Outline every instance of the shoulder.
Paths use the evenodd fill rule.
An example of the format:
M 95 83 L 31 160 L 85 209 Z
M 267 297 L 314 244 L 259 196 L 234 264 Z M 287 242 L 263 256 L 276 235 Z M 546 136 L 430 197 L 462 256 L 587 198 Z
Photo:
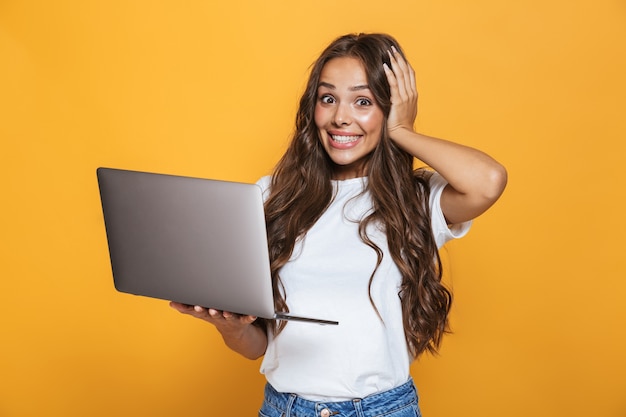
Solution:
M 264 201 L 269 195 L 272 179 L 271 175 L 267 175 L 260 178 L 256 183 L 261 189 L 262 190 Z
M 448 183 L 439 173 L 431 169 L 427 168 L 420 168 L 413 172 L 418 186 L 423 191 L 428 191 L 428 195 L 430 195 L 430 202 L 431 204 L 433 199 L 438 199 L 441 193 Z
M 431 225 L 436 242 L 438 247 L 440 247 L 450 240 L 465 236 L 468 232 L 472 223 L 471 221 L 457 224 L 448 224 L 442 211 L 440 202 L 443 191 L 448 183 L 438 172 L 430 171 L 429 184 L 430 189 L 429 202 L 431 218 Z
M 430 194 L 439 196 L 439 199 L 441 193 L 448 183 L 438 172 L 434 171 L 427 171 L 427 178 L 430 189 Z

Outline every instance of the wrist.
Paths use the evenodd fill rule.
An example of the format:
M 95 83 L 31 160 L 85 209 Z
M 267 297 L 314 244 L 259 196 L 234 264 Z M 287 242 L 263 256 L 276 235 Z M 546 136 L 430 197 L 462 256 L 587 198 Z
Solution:
M 404 149 L 408 145 L 414 142 L 418 139 L 420 135 L 411 128 L 403 126 L 399 126 L 389 130 L 388 134 L 391 140 Z

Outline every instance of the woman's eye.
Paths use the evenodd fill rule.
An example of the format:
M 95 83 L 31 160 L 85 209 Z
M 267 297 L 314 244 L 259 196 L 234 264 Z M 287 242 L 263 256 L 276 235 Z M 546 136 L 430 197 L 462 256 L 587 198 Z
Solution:
M 334 103 L 334 99 L 332 96 L 326 95 L 324 95 L 320 97 L 320 101 L 325 104 L 330 104 Z
M 372 103 L 369 99 L 363 98 L 359 98 L 356 103 L 360 106 L 368 106 L 372 104 Z

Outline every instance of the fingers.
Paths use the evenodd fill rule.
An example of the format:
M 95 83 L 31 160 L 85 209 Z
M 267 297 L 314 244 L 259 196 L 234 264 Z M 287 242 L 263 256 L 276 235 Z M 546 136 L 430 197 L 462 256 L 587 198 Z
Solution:
M 396 48 L 392 47 L 388 52 L 390 61 L 390 66 L 385 64 L 383 66 L 390 88 L 390 94 L 391 107 L 387 122 L 387 128 L 390 136 L 393 140 L 396 131 L 413 130 L 413 126 L 417 115 L 417 91 L 415 83 L 415 74 L 412 68 Z
M 199 306 L 193 306 L 174 302 L 170 302 L 170 306 L 176 310 L 184 314 L 188 314 L 194 317 L 208 321 L 214 324 L 228 322 L 239 322 L 243 324 L 249 324 L 255 321 L 257 317 L 248 315 L 242 315 L 226 311 L 219 310 L 211 308 L 206 308 Z
M 392 92 L 392 99 L 396 92 L 400 99 L 404 101 L 414 99 L 417 95 L 415 77 L 415 73 L 413 69 L 393 45 L 388 53 L 390 58 L 391 68 L 385 65 L 384 66 Z
M 250 324 L 256 320 L 256 316 L 236 314 L 231 312 L 218 310 L 210 308 L 208 309 L 204 309 L 201 307 L 196 306 L 194 309 L 199 312 L 202 310 L 206 311 L 211 320 L 210 321 L 215 324 L 221 323 L 237 325 L 238 324 Z
M 383 67 L 387 77 L 388 82 L 390 86 L 392 103 L 394 102 L 394 98 L 398 93 L 397 94 L 398 88 L 398 83 L 396 78 L 392 70 L 386 63 L 383 63 Z
M 190 314 L 190 309 L 191 311 L 194 307 L 186 304 L 185 304 L 174 302 L 170 302 L 169 305 L 174 309 L 182 313 L 186 314 Z
M 212 308 L 206 309 L 205 309 L 201 307 L 197 306 L 195 307 L 196 311 L 204 313 L 205 312 L 207 313 L 209 317 L 215 320 L 221 320 L 219 319 L 229 320 L 233 319 L 235 316 L 235 314 L 230 312 L 213 309 Z
M 406 92 L 405 67 L 399 63 L 403 61 L 400 56 L 397 60 L 395 55 L 399 55 L 396 50 L 393 46 L 392 50 L 388 52 L 390 58 L 391 68 L 395 77 L 396 81 L 396 85 L 397 91 L 401 98 L 406 98 L 407 94 Z

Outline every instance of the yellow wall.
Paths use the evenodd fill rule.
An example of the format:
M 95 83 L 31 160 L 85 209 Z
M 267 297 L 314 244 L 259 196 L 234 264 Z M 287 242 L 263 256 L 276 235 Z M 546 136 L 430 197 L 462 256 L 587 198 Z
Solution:
M 626 3 L 622 0 L 534 0 L 507 2 L 497 0 L 227 1 L 0 1 L 0 269 L 0 416 L 91 416 L 256 415 L 264 383 L 257 366 L 226 350 L 214 329 L 171 311 L 165 302 L 119 294 L 113 290 L 94 170 L 100 165 L 252 182 L 269 171 L 285 147 L 309 64 L 332 38 L 349 31 L 385 31 L 398 37 L 417 70 L 420 94 L 419 130 L 485 149 L 508 167 L 511 181 L 503 198 L 492 211 L 478 220 L 469 236 L 448 246 L 445 255 L 456 298 L 452 319 L 455 334 L 446 338 L 440 357 L 424 357 L 413 366 L 425 416 L 590 416 L 622 417 L 626 415 L 626 287 L 624 205 L 626 138 Z

